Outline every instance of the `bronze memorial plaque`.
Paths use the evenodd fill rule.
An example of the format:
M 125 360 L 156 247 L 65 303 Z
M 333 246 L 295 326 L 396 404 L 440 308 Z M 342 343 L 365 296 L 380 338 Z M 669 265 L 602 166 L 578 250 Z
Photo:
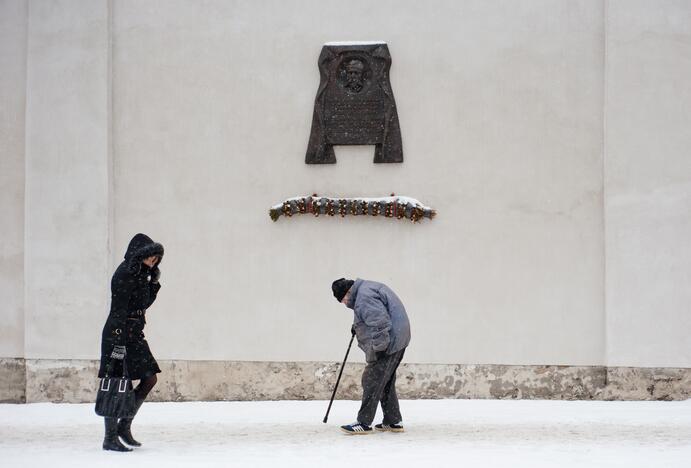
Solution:
M 321 79 L 315 100 L 312 127 L 306 157 L 306 164 L 332 164 L 337 162 L 332 145 L 375 145 L 374 163 L 395 163 L 403 161 L 401 135 L 395 102 L 389 79 L 391 60 L 387 44 L 383 42 L 350 42 L 346 43 L 328 43 L 323 46 L 318 63 Z

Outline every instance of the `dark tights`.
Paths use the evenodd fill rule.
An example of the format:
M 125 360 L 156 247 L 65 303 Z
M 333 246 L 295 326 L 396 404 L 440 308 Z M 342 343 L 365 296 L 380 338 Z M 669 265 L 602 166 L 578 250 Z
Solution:
M 141 379 L 134 391 L 136 396 L 136 400 L 145 400 L 149 393 L 157 383 L 157 378 L 156 373 L 152 375 Z

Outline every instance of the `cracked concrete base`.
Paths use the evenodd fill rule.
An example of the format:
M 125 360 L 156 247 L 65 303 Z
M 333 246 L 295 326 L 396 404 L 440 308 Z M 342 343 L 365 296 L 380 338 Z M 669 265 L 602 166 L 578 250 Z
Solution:
M 25 396 L 26 382 L 26 371 L 24 359 L 0 358 L 0 403 L 24 403 L 26 400 Z
M 594 366 L 543 366 L 402 364 L 397 375 L 397 389 L 402 399 L 438 398 L 520 399 L 679 400 L 691 398 L 691 368 L 634 368 Z M 329 398 L 341 363 L 321 362 L 248 362 L 226 361 L 159 361 L 162 371 L 149 399 L 156 401 L 271 400 L 308 400 Z M 0 359 L 0 402 L 94 402 L 97 385 L 98 360 L 66 360 Z M 364 364 L 347 364 L 336 398 L 356 400 L 360 398 L 360 377 Z
M 614 367 L 607 369 L 607 390 L 604 399 L 613 400 L 683 400 L 691 398 L 691 369 L 685 368 L 636 368 Z

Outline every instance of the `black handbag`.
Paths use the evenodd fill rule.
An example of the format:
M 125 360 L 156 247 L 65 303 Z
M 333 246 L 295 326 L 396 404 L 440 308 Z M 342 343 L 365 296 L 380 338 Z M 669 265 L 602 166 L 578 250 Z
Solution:
M 112 360 L 109 364 L 106 370 L 106 376 L 100 379 L 100 383 L 96 398 L 95 409 L 96 414 L 100 416 L 112 418 L 133 418 L 136 412 L 135 403 L 135 395 L 132 383 L 128 373 L 125 359 L 123 359 L 123 373 L 122 377 L 111 377 L 112 371 Z

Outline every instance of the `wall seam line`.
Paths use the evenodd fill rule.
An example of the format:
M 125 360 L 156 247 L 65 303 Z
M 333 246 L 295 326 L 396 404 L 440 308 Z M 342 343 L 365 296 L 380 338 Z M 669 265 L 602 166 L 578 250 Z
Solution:
M 107 217 L 106 266 L 104 274 L 107 279 L 113 261 L 114 223 L 114 195 L 115 191 L 114 180 L 114 114 L 113 103 L 114 99 L 113 92 L 113 50 L 114 46 L 113 23 L 113 11 L 114 7 L 113 0 L 107 0 L 107 39 L 108 43 L 107 55 L 107 123 L 107 188 L 106 201 L 108 210 Z
M 29 149 L 29 113 L 30 105 L 29 101 L 30 97 L 29 93 L 30 73 L 29 60 L 31 23 L 30 4 L 28 0 L 25 3 L 25 22 L 26 20 L 24 71 L 25 72 L 24 101 L 24 187 L 23 240 L 23 282 L 22 286 L 23 292 L 23 327 L 22 358 L 27 359 L 27 348 L 28 334 L 27 336 L 28 318 L 28 278 L 27 265 L 29 265 L 29 219 L 27 215 L 30 206 L 29 193 L 29 185 L 27 175 L 30 173 L 29 168 L 28 147 Z M 24 370 L 25 376 L 25 383 L 28 379 L 28 374 L 25 366 Z M 26 383 L 25 385 L 25 397 L 26 395 Z
M 610 357 L 609 348 L 609 326 L 608 293 L 608 270 L 607 257 L 608 253 L 607 204 L 607 166 L 606 162 L 607 154 L 607 119 L 608 89 L 608 54 L 609 10 L 609 0 L 604 0 L 603 9 L 603 73 L 602 132 L 602 205 L 603 227 L 603 309 L 604 325 L 603 329 L 604 339 L 604 356 L 603 363 L 606 371 L 605 378 L 606 385 L 609 372 Z

